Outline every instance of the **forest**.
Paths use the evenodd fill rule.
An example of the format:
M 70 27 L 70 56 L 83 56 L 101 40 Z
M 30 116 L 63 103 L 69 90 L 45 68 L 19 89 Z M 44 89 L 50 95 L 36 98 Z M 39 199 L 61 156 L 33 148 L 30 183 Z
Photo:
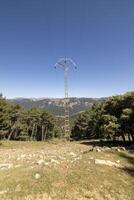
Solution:
M 122 140 L 124 143 L 129 142 L 134 142 L 134 92 L 129 92 L 123 95 L 112 96 L 104 101 L 94 103 L 93 106 L 84 112 L 79 113 L 77 116 L 71 118 L 71 138 L 76 139 L 91 139 L 95 138 L 116 141 Z M 46 110 L 37 108 L 32 108 L 28 110 L 18 105 L 10 103 L 0 94 L 0 139 L 15 140 L 30 140 L 45 141 L 45 140 L 57 137 L 61 138 L 64 134 L 63 125 L 63 119 L 56 118 L 56 117 Z
M 128 142 L 134 142 L 134 92 L 129 92 L 123 95 L 113 96 L 107 99 L 106 101 L 97 103 L 93 105 L 90 109 L 83 113 L 79 114 L 79 115 L 75 121 L 74 126 L 72 130 L 72 136 L 75 138 L 80 139 L 89 138 L 87 139 L 96 138 L 104 138 L 108 140 L 118 141 L 121 140 L 125 143 Z
M 17 140 L 32 140 L 43 141 L 50 138 L 59 136 L 61 132 L 58 127 L 57 124 L 56 120 L 52 114 L 45 110 L 44 109 L 34 108 L 27 110 L 20 106 L 21 105 L 12 104 L 7 101 L 1 95 L 0 102 L 0 139 Z

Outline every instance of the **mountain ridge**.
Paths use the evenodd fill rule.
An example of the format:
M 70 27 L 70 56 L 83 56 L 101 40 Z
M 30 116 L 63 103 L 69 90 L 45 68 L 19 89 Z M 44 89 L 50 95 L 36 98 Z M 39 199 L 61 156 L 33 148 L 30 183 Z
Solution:
M 28 98 L 18 97 L 16 98 L 10 99 L 6 99 L 11 103 L 13 103 L 18 104 L 22 106 L 27 109 L 30 109 L 34 107 L 45 109 L 51 112 L 56 116 L 64 116 L 64 98 L 49 98 L 45 97 L 39 98 Z M 95 102 L 102 101 L 106 100 L 108 98 L 104 97 L 100 98 L 82 97 L 71 97 L 69 98 L 70 104 L 70 116 L 75 115 L 80 112 L 84 111 L 92 106 Z

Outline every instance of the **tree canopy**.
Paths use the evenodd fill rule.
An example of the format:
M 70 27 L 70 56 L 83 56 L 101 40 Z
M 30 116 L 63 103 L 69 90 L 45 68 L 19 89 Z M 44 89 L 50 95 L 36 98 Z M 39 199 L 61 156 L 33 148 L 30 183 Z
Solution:
M 54 137 L 58 137 L 59 131 L 56 121 L 53 115 L 47 111 L 43 109 L 31 108 L 33 109 L 27 110 L 23 108 L 19 105 L 12 104 L 6 101 L 6 99 L 2 98 L 1 94 L 0 101 L 0 139 L 5 139 L 12 140 L 10 139 L 17 140 L 41 140 L 43 141 L 50 138 Z
M 109 98 L 108 100 L 94 104 L 89 110 L 80 114 L 77 118 L 74 125 L 72 132 L 72 137 L 76 137 L 80 139 L 83 138 L 104 138 L 111 139 L 115 140 L 117 138 L 121 138 L 125 143 L 126 139 L 127 139 L 134 142 L 134 92 L 130 92 L 123 95 L 114 96 Z

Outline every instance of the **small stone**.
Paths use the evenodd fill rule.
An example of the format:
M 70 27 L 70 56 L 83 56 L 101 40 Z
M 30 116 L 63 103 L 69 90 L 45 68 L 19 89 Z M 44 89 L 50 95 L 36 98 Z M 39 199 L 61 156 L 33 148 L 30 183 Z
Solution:
M 40 179 L 41 177 L 42 176 L 38 173 L 35 174 L 35 179 Z
M 49 162 L 45 162 L 44 165 L 49 166 L 50 166 L 50 163 Z
M 78 157 L 74 158 L 74 161 L 80 160 L 81 158 L 82 157 Z
M 117 150 L 118 152 L 122 152 L 121 151 L 118 147 Z
M 119 148 L 115 147 L 111 147 L 112 150 L 117 150 Z
M 70 155 L 74 157 L 77 155 L 73 152 L 70 152 Z
M 120 160 L 117 160 L 116 163 L 120 163 Z
M 111 160 L 105 160 L 95 159 L 95 164 L 105 165 L 109 166 L 120 167 L 122 166 L 118 164 L 118 163 L 110 161 Z
M 0 195 L 4 194 L 8 192 L 8 190 L 2 190 L 1 192 L 0 190 Z
M 4 164 L 0 164 L 0 169 L 9 169 L 13 167 L 13 164 L 11 163 L 6 163 Z
M 54 159 L 51 159 L 51 163 L 54 163 L 59 164 L 59 161 Z
M 15 165 L 14 168 L 17 168 L 21 166 L 22 165 Z
M 107 147 L 104 147 L 103 146 L 104 150 L 108 151 L 112 149 L 108 147 Z
M 125 151 L 126 150 L 125 147 L 120 147 L 120 150 Z
M 25 154 L 20 154 L 22 155 L 19 157 L 24 158 L 27 156 Z
M 44 160 L 40 159 L 42 160 L 38 160 L 37 163 L 39 165 L 44 165 Z
M 102 151 L 98 148 L 97 147 L 96 152 L 100 152 Z
M 18 184 L 15 189 L 16 192 L 20 192 L 21 190 L 21 186 L 22 185 Z

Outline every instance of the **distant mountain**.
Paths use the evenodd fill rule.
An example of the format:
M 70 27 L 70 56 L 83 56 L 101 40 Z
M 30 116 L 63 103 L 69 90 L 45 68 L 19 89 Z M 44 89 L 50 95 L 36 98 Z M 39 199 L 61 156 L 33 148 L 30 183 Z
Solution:
M 60 98 L 25 98 L 16 98 L 14 99 L 8 99 L 9 102 L 13 103 L 18 104 L 26 108 L 27 109 L 31 109 L 29 108 L 35 107 L 39 108 L 46 109 L 54 114 L 54 115 L 59 116 L 64 116 L 64 99 Z M 71 116 L 83 111 L 84 111 L 93 105 L 93 103 L 97 102 L 98 101 L 103 101 L 107 98 L 80 98 L 72 97 L 74 98 L 70 98 L 70 114 Z

